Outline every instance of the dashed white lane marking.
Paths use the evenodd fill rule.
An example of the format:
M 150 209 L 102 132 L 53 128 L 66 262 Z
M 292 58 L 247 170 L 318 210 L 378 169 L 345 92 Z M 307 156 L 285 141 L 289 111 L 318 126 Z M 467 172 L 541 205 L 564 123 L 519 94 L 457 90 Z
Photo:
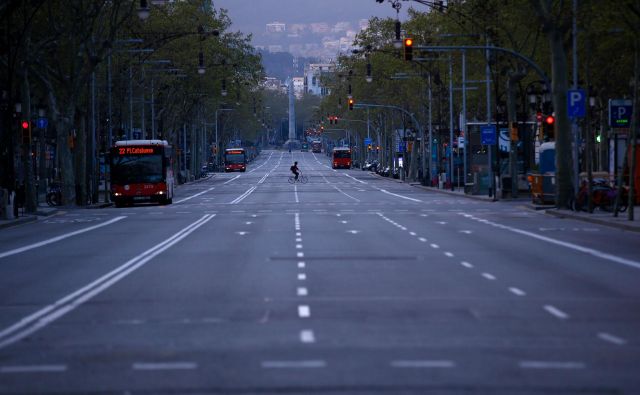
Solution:
M 61 373 L 67 371 L 67 366 L 62 364 L 58 365 L 22 365 L 4 366 L 0 366 L 0 373 L 4 374 L 15 373 Z
M 350 175 L 345 173 L 344 175 L 362 184 L 368 184 L 368 183 L 358 179 Z
M 303 245 L 301 244 L 296 244 L 296 249 L 302 249 L 303 247 Z
M 308 289 L 303 287 L 298 287 L 297 290 L 297 296 L 307 296 L 308 294 Z
M 296 240 L 296 242 L 302 242 L 302 238 L 298 237 L 294 240 Z
M 347 233 L 354 234 L 354 235 L 360 233 L 360 231 L 358 230 L 348 230 Z
M 239 231 L 235 233 L 242 236 L 249 234 L 249 232 L 243 231 Z
M 299 361 L 263 361 L 261 364 L 262 368 L 271 369 L 295 369 L 318 368 L 324 368 L 328 365 L 325 361 L 321 360 L 301 360 Z
M 315 341 L 315 336 L 313 331 L 311 330 L 302 330 L 300 333 L 300 341 L 303 343 L 314 343 Z
M 461 265 L 467 268 L 473 268 L 473 265 L 471 263 L 464 261 L 463 262 L 462 260 Z
M 437 244 L 431 243 L 433 244 L 430 244 L 431 247 L 435 249 L 438 249 L 439 247 L 439 245 Z
M 489 273 L 482 273 L 482 276 L 489 280 L 496 280 L 496 277 L 493 275 Z
M 244 200 L 247 197 L 255 190 L 258 188 L 255 186 L 253 186 L 250 188 L 241 195 L 229 203 L 230 204 L 238 204 Z
M 306 318 L 310 317 L 310 310 L 309 306 L 305 305 L 299 305 L 298 308 L 298 314 L 300 318 Z
M 418 237 L 419 241 L 423 242 L 427 242 L 427 239 L 423 237 L 419 237 L 419 239 Z
M 299 197 L 297 187 L 297 185 L 294 185 L 294 191 L 295 203 L 299 203 L 300 201 L 299 202 Z
M 193 370 L 198 368 L 198 364 L 194 362 L 165 362 L 157 363 L 137 362 L 132 365 L 132 369 L 135 370 L 151 371 L 158 370 Z
M 299 252 L 295 255 L 299 258 L 303 258 L 304 257 L 304 253 L 303 252 Z
M 624 339 L 608 333 L 600 332 L 602 333 L 598 333 L 598 338 L 599 338 L 604 341 L 618 345 L 623 345 L 627 343 L 628 342 Z
M 555 307 L 551 305 L 546 305 L 545 304 L 544 309 L 551 314 L 560 319 L 566 319 L 570 318 L 568 314 Z
M 454 254 L 450 252 L 444 252 L 444 255 L 451 258 L 454 257 Z
M 303 281 L 307 279 L 307 277 L 305 273 L 299 273 L 297 276 L 297 278 L 298 280 Z
M 448 360 L 396 360 L 390 362 L 390 366 L 394 368 L 451 368 L 455 367 L 455 362 Z
M 412 236 L 416 236 L 417 234 L 414 232 L 410 232 L 408 233 Z
M 189 200 L 204 194 L 211 191 L 215 189 L 215 187 L 212 187 L 206 190 L 190 196 L 180 200 L 176 201 L 175 204 L 178 204 Z
M 445 225 L 448 223 L 444 221 L 437 221 L 436 223 L 440 224 L 441 225 Z
M 299 268 L 305 268 L 306 264 L 305 262 L 301 261 L 300 262 L 299 261 L 297 265 L 298 267 Z
M 509 290 L 509 291 L 518 296 L 524 296 L 526 295 L 525 291 L 522 290 L 514 287 L 510 287 Z
M 600 258 L 635 268 L 640 270 L 640 262 L 624 258 L 590 248 L 575 244 L 558 240 L 523 230 L 496 223 L 467 214 L 462 214 L 463 216 L 489 225 L 533 238 L 564 247 Z
M 458 232 L 466 234 L 470 234 L 473 232 L 469 230 L 462 230 Z
M 343 223 L 341 224 L 346 224 L 349 222 L 344 220 L 339 222 Z
M 568 362 L 550 361 L 519 361 L 519 367 L 525 369 L 583 369 L 587 366 L 582 362 L 566 361 Z
M 118 216 L 108 221 L 92 226 L 68 233 L 32 244 L 4 252 L 0 254 L 0 259 L 3 258 L 21 253 L 26 251 L 44 246 L 50 244 L 84 233 L 112 224 L 126 218 L 126 216 Z
M 299 237 L 301 237 L 301 232 L 296 232 L 296 236 Z

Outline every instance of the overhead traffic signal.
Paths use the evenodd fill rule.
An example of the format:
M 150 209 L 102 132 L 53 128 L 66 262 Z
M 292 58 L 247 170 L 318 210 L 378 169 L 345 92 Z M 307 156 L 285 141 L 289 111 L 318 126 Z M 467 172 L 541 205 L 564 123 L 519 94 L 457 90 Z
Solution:
M 413 39 L 411 38 L 405 38 L 404 41 L 404 60 L 407 61 L 411 61 L 413 58 Z
M 354 107 L 354 103 L 355 103 L 353 98 L 349 98 L 348 101 L 348 107 L 350 111 L 352 111 Z

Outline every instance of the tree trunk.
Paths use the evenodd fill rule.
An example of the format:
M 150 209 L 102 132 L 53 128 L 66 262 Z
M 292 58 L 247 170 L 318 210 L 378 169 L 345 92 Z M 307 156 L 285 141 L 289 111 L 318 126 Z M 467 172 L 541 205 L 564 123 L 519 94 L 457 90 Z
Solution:
M 87 164 L 86 155 L 87 142 L 86 135 L 87 137 L 86 128 L 86 116 L 82 114 L 79 121 L 81 127 L 77 131 L 77 136 L 75 149 L 74 151 L 76 175 L 76 204 L 82 206 L 86 205 L 87 197 L 87 173 L 86 168 Z

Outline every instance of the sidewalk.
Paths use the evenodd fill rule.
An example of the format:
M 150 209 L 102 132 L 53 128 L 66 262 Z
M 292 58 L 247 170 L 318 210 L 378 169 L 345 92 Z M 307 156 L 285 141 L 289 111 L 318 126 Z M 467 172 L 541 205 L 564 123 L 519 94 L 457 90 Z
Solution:
M 55 214 L 58 212 L 58 208 L 50 207 L 47 205 L 39 205 L 37 210 L 35 214 L 23 214 L 19 217 L 7 220 L 3 219 L 0 219 L 0 229 L 16 226 L 32 222 L 37 221 L 38 217 L 47 217 Z
M 532 203 L 530 196 L 523 194 L 519 197 L 515 199 L 508 198 L 497 200 L 485 195 L 472 195 L 466 194 L 461 190 L 447 190 L 424 186 L 419 183 L 390 179 L 395 182 L 406 183 L 410 185 L 427 191 L 459 197 L 482 201 L 490 203 L 512 203 L 517 202 L 522 208 L 533 210 L 542 210 L 545 214 L 559 218 L 567 218 L 600 225 L 608 226 L 627 231 L 640 232 L 640 220 L 629 221 L 627 218 L 627 212 L 619 213 L 618 217 L 614 217 L 613 213 L 597 210 L 592 213 L 582 212 L 576 212 L 568 210 L 560 210 L 551 205 L 540 205 Z M 640 207 L 636 206 L 639 211 Z

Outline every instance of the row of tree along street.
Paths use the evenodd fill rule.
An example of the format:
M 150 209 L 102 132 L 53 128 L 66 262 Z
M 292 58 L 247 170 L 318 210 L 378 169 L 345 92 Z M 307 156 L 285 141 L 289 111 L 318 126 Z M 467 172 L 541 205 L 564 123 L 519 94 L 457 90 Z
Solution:
M 230 31 L 231 22 L 226 12 L 214 8 L 210 1 L 194 0 L 176 2 L 117 0 L 8 0 L 1 3 L 2 28 L 0 51 L 1 123 L 0 181 L 2 189 L 20 192 L 26 211 L 36 211 L 38 198 L 52 181 L 60 183 L 65 204 L 85 204 L 98 199 L 100 190 L 108 191 L 105 181 L 105 152 L 118 139 L 165 139 L 174 147 L 174 172 L 185 178 L 199 174 L 200 168 L 232 140 L 257 140 L 262 130 L 262 65 L 247 35 Z
M 408 178 L 430 183 L 442 174 L 447 186 L 480 184 L 491 193 L 504 181 L 498 175 L 513 174 L 513 191 L 517 193 L 516 174 L 537 170 L 540 144 L 555 141 L 556 205 L 565 208 L 573 197 L 579 173 L 608 172 L 631 187 L 630 200 L 634 198 L 634 170 L 637 166 L 636 145 L 638 123 L 635 115 L 624 128 L 610 127 L 608 105 L 610 99 L 626 99 L 633 103 L 633 115 L 637 114 L 638 81 L 640 76 L 640 3 L 636 0 L 620 1 L 613 7 L 607 2 L 592 0 L 569 1 L 549 0 L 480 0 L 437 2 L 422 0 L 387 0 L 394 7 L 413 5 L 408 20 L 401 24 L 393 19 L 371 19 L 368 28 L 357 35 L 356 44 L 359 49 L 338 59 L 335 73 L 323 76 L 331 92 L 324 100 L 320 110 L 323 117 L 358 118 L 369 122 L 347 126 L 360 134 L 358 148 L 367 149 L 362 143 L 364 136 L 371 138 L 383 167 L 396 161 L 400 151 Z M 583 89 L 586 114 L 572 123 L 567 102 L 569 89 Z M 489 144 L 481 142 L 481 126 L 497 123 L 497 139 Z M 376 152 L 361 153 L 371 158 Z M 408 47 L 405 38 L 412 38 Z

